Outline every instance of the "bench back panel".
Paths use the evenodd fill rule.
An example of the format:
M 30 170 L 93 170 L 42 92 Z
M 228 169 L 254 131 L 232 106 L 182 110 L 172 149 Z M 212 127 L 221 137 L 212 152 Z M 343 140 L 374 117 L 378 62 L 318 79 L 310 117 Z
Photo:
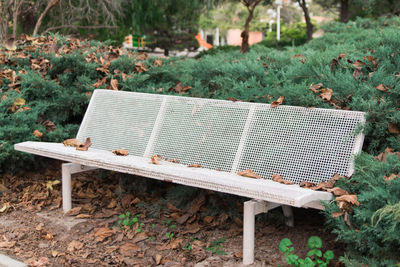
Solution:
M 363 114 L 356 112 L 345 112 L 337 110 L 333 110 L 287 106 L 273 108 L 262 106 L 257 106 L 240 160 L 239 169 L 251 169 L 263 177 L 270 177 L 274 174 L 278 173 L 285 179 L 298 183 L 305 181 L 317 183 L 328 180 L 336 173 L 343 175 L 349 175 L 351 170 L 352 155 L 357 152 L 355 147 L 356 137 L 354 133 L 359 122 L 363 120 Z
M 187 98 L 178 98 L 174 97 L 168 99 L 167 105 L 162 119 L 160 123 L 160 128 L 155 140 L 150 154 L 157 154 L 170 159 L 177 158 L 181 164 L 200 164 L 204 167 L 212 169 L 220 169 L 224 171 L 231 171 L 234 159 L 237 152 L 249 111 L 249 104 L 237 104 L 233 106 L 228 102 L 215 101 L 207 99 Z
M 145 95 L 137 97 L 128 93 L 121 94 L 106 90 L 96 90 L 93 95 L 77 136 L 78 139 L 83 140 L 87 137 L 91 138 L 93 148 L 101 149 L 110 151 L 123 148 L 127 149 L 131 155 L 139 156 L 143 156 L 163 99 L 160 97 L 149 97 L 149 95 Z
M 203 167 L 233 172 L 250 169 L 265 178 L 271 179 L 273 174 L 278 173 L 285 179 L 298 183 L 302 181 L 319 182 L 328 180 L 335 173 L 342 175 L 352 175 L 352 156 L 361 150 L 363 134 L 354 135 L 357 125 L 364 122 L 364 112 L 284 106 L 273 108 L 266 104 L 237 102 L 207 99 L 105 90 L 96 90 L 92 97 L 77 137 L 82 140 L 86 137 L 91 137 L 94 148 L 102 149 L 110 151 L 121 148 L 128 149 L 131 155 L 148 157 L 157 154 L 169 159 L 176 159 L 183 164 L 199 164 Z

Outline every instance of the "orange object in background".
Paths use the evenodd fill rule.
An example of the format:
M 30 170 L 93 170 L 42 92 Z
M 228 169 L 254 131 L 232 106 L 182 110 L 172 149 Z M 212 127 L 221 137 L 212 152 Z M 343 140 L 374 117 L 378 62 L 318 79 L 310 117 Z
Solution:
M 203 47 L 207 49 L 209 49 L 213 47 L 212 45 L 208 43 L 204 40 L 201 37 L 200 33 L 198 33 L 195 37 L 199 44 L 199 46 Z

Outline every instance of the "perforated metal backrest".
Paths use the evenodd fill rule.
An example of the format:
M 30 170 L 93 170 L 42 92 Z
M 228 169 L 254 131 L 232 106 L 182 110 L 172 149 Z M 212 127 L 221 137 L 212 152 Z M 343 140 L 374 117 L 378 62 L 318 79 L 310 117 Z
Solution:
M 285 106 L 273 108 L 266 104 L 248 103 L 206 99 L 104 90 L 96 90 L 92 98 L 77 138 L 92 137 L 93 147 L 106 150 L 122 148 L 128 149 L 131 155 L 150 157 L 154 154 L 159 154 L 164 158 L 175 159 L 184 164 L 201 164 L 203 167 L 225 171 L 236 172 L 240 170 L 251 169 L 262 177 L 270 179 L 277 172 L 284 178 L 298 183 L 302 181 L 319 182 L 331 178 L 333 174 L 350 175 L 352 171 L 352 156 L 361 150 L 363 134 L 354 135 L 357 125 L 364 122 L 364 112 L 358 112 Z

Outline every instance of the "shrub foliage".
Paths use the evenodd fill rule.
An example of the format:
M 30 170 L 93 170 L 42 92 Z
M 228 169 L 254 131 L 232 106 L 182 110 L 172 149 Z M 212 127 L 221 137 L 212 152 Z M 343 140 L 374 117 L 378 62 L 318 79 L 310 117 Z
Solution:
M 332 23 L 325 27 L 325 36 L 301 46 L 278 50 L 259 45 L 254 45 L 249 53 L 242 54 L 235 50 L 221 51 L 211 55 L 204 55 L 197 59 L 175 58 L 156 59 L 143 54 L 124 52 L 105 43 L 78 40 L 57 35 L 52 35 L 35 38 L 24 36 L 14 46 L 10 44 L 0 49 L 0 154 L 0 171 L 14 171 L 32 168 L 38 164 L 31 155 L 15 152 L 12 147 L 16 143 L 29 140 L 59 142 L 75 135 L 93 90 L 99 88 L 166 94 L 178 94 L 182 88 L 191 88 L 180 93 L 187 96 L 270 103 L 280 96 L 286 96 L 283 104 L 300 106 L 365 111 L 366 117 L 364 152 L 375 155 L 389 147 L 400 152 L 399 130 L 400 126 L 400 44 L 399 19 L 381 20 L 374 21 L 362 19 L 346 24 Z M 360 203 L 349 216 L 351 227 L 340 217 L 332 218 L 332 213 L 338 210 L 332 202 L 327 208 L 328 222 L 341 239 L 348 245 L 350 256 L 361 262 L 399 262 L 395 249 L 400 247 L 399 214 L 400 182 L 398 178 L 388 182 L 383 177 L 400 172 L 399 160 L 389 155 L 386 162 L 376 162 L 371 155 L 365 154 L 356 160 L 356 174 L 342 185 L 350 192 L 358 194 Z

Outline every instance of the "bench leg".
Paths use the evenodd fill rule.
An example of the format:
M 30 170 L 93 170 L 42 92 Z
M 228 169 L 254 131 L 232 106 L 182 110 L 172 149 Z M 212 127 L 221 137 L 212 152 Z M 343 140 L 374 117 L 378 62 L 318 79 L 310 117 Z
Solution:
M 72 195 L 71 182 L 71 176 L 72 174 L 91 170 L 96 169 L 98 168 L 92 167 L 91 167 L 73 163 L 66 163 L 62 164 L 62 193 L 63 211 L 65 212 L 69 211 L 72 207 L 72 200 L 71 193 Z
M 268 202 L 260 200 L 252 200 L 244 202 L 244 208 L 243 231 L 243 264 L 248 265 L 254 263 L 254 254 L 255 224 L 255 216 L 261 213 L 266 213 L 271 210 L 280 206 L 280 204 Z M 291 207 L 287 206 L 282 206 L 284 209 L 285 216 L 291 217 L 291 220 L 293 224 L 293 217 Z
M 65 212 L 69 211 L 72 207 L 71 192 L 71 163 L 65 163 L 63 164 L 62 165 L 62 193 L 63 211 Z
M 255 208 L 256 202 L 252 201 L 247 201 L 245 202 L 244 203 L 244 213 L 243 236 L 243 264 L 246 265 L 252 264 L 254 261 L 254 246 L 255 224 Z
M 285 217 L 285 222 L 287 226 L 292 227 L 294 226 L 294 219 L 293 210 L 291 206 L 283 205 L 282 206 L 283 213 Z

